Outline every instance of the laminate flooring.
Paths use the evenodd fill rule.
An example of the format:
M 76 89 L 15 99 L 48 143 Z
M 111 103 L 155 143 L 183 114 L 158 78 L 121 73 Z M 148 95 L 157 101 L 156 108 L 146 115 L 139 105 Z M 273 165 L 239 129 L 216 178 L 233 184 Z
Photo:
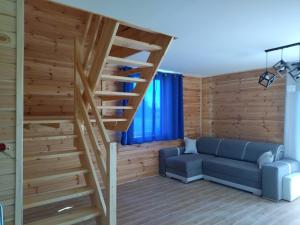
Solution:
M 290 203 L 285 201 L 273 202 L 240 190 L 238 190 L 215 183 L 202 180 L 193 182 L 188 184 L 184 184 L 176 180 L 157 176 L 125 184 L 118 187 L 118 225 L 300 225 L 300 199 Z

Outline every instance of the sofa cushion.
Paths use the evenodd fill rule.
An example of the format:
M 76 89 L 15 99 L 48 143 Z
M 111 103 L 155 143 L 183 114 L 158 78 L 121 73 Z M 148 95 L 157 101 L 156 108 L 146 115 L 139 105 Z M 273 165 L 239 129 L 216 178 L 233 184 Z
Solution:
M 274 161 L 274 156 L 272 152 L 270 151 L 264 153 L 258 158 L 257 162 L 257 166 L 258 164 L 259 169 L 262 169 L 262 166 L 266 164 L 271 163 Z
M 202 137 L 197 140 L 197 149 L 199 153 L 205 154 L 209 154 L 214 155 L 216 154 L 219 147 L 220 143 L 222 139 L 211 137 Z
M 261 187 L 261 172 L 257 166 L 257 164 L 252 163 L 243 161 L 235 160 L 225 158 L 217 157 L 212 158 L 208 158 L 203 161 L 203 173 L 206 175 L 215 177 L 221 179 L 226 180 L 243 185 L 259 188 Z
M 211 157 L 213 157 L 213 156 L 205 154 L 183 154 L 179 156 L 173 156 L 166 159 L 166 162 L 167 168 L 171 168 L 176 170 L 186 172 L 192 170 L 197 170 L 201 172 L 202 172 L 202 163 L 203 159 Z
M 242 160 L 243 155 L 247 142 L 248 141 L 229 139 L 225 139 L 221 141 L 219 149 L 217 153 L 217 156 L 233 159 Z
M 197 139 L 196 141 L 196 139 L 192 139 L 185 137 L 184 139 L 185 145 L 185 149 L 184 153 L 188 154 L 190 153 L 194 154 L 198 154 L 196 144 Z
M 258 158 L 264 153 L 270 151 L 272 152 L 276 160 L 278 160 L 276 157 L 278 153 L 277 152 L 282 145 L 270 143 L 254 142 L 249 142 L 246 147 L 244 155 L 243 160 L 250 162 L 257 162 Z

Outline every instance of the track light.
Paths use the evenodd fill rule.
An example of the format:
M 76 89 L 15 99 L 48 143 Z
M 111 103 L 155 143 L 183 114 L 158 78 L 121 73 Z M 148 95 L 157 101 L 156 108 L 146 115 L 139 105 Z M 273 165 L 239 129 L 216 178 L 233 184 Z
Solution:
M 294 68 L 289 71 L 289 73 L 293 78 L 295 81 L 298 81 L 300 77 L 300 44 L 299 47 L 299 62 L 297 63 L 292 64 L 292 65 Z
M 276 75 L 268 71 L 268 53 L 266 53 L 266 69 L 264 73 L 260 75 L 258 83 L 265 87 L 269 87 L 273 83 L 276 78 Z
M 262 75 L 261 73 L 259 80 L 259 84 L 260 84 L 265 87 L 269 87 L 274 81 L 276 79 L 276 75 L 266 70 Z
M 288 65 L 283 59 L 283 48 L 281 51 L 281 60 L 275 64 L 273 66 L 274 69 L 278 75 L 282 76 L 282 77 L 286 75 L 289 69 Z
M 258 83 L 265 87 L 269 87 L 275 80 L 276 79 L 276 75 L 275 74 L 268 71 L 268 54 L 269 52 L 281 50 L 281 60 L 277 62 L 277 63 L 273 65 L 273 69 L 277 72 L 275 73 L 279 75 L 282 77 L 286 76 L 288 74 L 296 81 L 300 81 L 300 46 L 300 42 L 296 43 L 295 43 L 288 45 L 287 45 L 265 50 L 266 56 L 266 69 L 264 73 L 260 75 Z M 299 62 L 297 63 L 292 64 L 289 62 L 285 62 L 283 59 L 283 49 L 289 48 L 292 47 L 296 47 L 294 46 L 299 46 Z
M 288 66 L 286 62 L 282 60 L 281 60 L 274 65 L 273 66 L 273 67 L 278 74 L 282 76 L 286 75 L 287 69 L 288 71 Z
M 300 79 L 300 61 L 299 63 L 295 65 L 296 64 L 292 65 L 295 67 L 290 71 L 289 72 L 289 73 L 293 78 L 296 82 L 297 81 Z

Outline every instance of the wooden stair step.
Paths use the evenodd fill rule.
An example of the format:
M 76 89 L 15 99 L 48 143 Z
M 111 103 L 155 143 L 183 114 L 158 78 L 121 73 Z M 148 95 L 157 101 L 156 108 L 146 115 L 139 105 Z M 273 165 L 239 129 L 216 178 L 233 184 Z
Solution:
M 105 123 L 114 122 L 124 122 L 128 120 L 126 118 L 118 117 L 102 117 L 102 121 Z M 97 121 L 94 119 L 89 120 L 93 123 L 94 123 Z
M 143 71 L 147 68 L 134 68 L 124 71 L 118 71 L 117 74 L 119 76 L 127 76 L 135 74 L 139 74 L 143 73 Z
M 103 100 L 116 100 L 127 99 L 133 97 L 138 97 L 139 95 L 139 93 L 129 92 L 121 92 L 105 91 L 97 91 L 96 90 L 95 95 L 99 97 Z
M 23 123 L 26 124 L 45 124 L 62 123 L 73 123 L 74 121 L 73 117 L 71 116 L 58 116 L 60 117 L 54 116 L 26 116 Z
M 122 127 L 124 126 L 122 126 L 124 122 L 126 123 L 127 121 L 120 121 L 118 122 L 114 122 L 116 123 L 110 122 L 106 122 L 105 125 L 106 129 L 109 130 L 113 131 L 122 132 L 127 131 L 128 130 Z
M 139 96 L 139 93 L 129 92 L 122 92 L 106 91 L 96 91 L 96 93 L 95 94 L 99 96 Z
M 125 118 L 119 117 L 107 116 L 102 118 L 103 122 L 107 122 L 105 123 L 110 122 L 124 122 L 128 120 Z
M 25 136 L 24 141 L 40 141 L 55 140 L 59 140 L 68 139 L 77 138 L 78 136 L 73 134 L 71 135 L 64 135 L 48 136 L 42 136 L 26 137 Z
M 133 83 L 145 82 L 147 81 L 146 79 L 138 78 L 128 77 L 113 75 L 101 75 L 101 80 L 114 81 Z
M 120 46 L 118 47 L 123 47 L 137 50 L 142 51 L 154 51 L 161 50 L 161 47 L 157 45 L 151 44 L 148 43 L 135 40 L 126 38 L 124 37 L 116 36 L 114 39 L 113 45 Z
M 125 58 L 114 57 L 112 56 L 108 56 L 106 59 L 106 63 L 111 64 L 122 66 L 126 66 L 139 67 L 152 67 L 153 65 L 152 63 L 137 61 Z
M 74 150 L 67 150 L 65 151 L 59 151 L 41 152 L 36 154 L 32 154 L 24 155 L 24 162 L 29 161 L 36 160 L 51 159 L 67 157 L 78 156 L 84 153 L 82 151 Z
M 25 174 L 24 177 L 24 183 L 27 184 L 31 182 L 37 182 L 51 180 L 59 178 L 71 176 L 84 174 L 88 173 L 88 170 L 83 168 L 76 168 L 74 169 L 68 169 L 56 171 L 46 172 L 40 172 L 34 173 L 32 172 L 28 175 Z
M 79 187 L 81 188 L 76 188 L 68 190 L 57 191 L 53 192 L 49 192 L 41 194 L 34 195 L 28 196 L 24 198 L 24 209 L 27 209 L 42 206 L 49 204 L 50 204 L 63 201 L 81 197 L 90 195 L 90 194 L 94 193 L 93 189 L 92 189 L 88 187 Z
M 101 106 L 96 107 L 101 110 L 119 110 L 117 109 L 124 110 L 130 110 L 134 108 L 131 106 L 113 106 L 107 105 L 103 105 Z
M 87 207 L 85 208 L 80 208 L 75 210 L 71 210 L 70 212 L 63 213 L 56 216 L 44 219 L 30 223 L 24 224 L 27 225 L 71 225 L 87 221 L 88 220 L 92 219 L 100 215 L 96 208 Z

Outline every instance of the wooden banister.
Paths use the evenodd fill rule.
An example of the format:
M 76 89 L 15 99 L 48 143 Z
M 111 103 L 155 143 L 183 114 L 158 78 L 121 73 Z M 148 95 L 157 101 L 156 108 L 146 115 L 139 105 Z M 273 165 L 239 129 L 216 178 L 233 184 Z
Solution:
M 90 87 L 93 92 L 96 88 L 100 79 L 99 76 L 104 68 L 105 64 L 106 57 L 108 56 L 111 49 L 113 43 L 113 39 L 116 35 L 119 24 L 117 21 L 111 19 L 105 18 L 103 21 L 103 26 L 100 37 L 98 43 L 98 44 L 95 48 L 95 56 L 88 76 Z
M 82 39 L 82 45 L 84 45 L 87 38 L 88 33 L 90 28 L 93 16 L 93 15 L 91 12 L 88 16 L 87 22 L 85 28 L 84 33 Z
M 89 43 L 87 47 L 86 53 L 84 57 L 83 64 L 83 68 L 86 69 L 87 67 L 88 62 L 93 52 L 96 42 L 96 41 L 100 27 L 101 22 L 102 20 L 102 16 L 98 16 L 98 18 L 96 20 L 95 28 L 93 30 L 92 35 L 92 39 Z
M 75 98 L 74 102 L 75 106 L 75 115 L 76 129 L 79 136 L 79 139 L 85 151 L 84 151 L 88 161 L 87 167 L 89 168 L 91 174 L 90 178 L 91 184 L 97 192 L 97 198 L 95 203 L 102 213 L 102 217 L 105 225 L 116 225 L 116 171 L 117 143 L 111 143 L 96 103 L 94 97 L 93 93 L 84 69 L 82 59 L 82 54 L 84 45 L 80 45 L 79 41 L 75 40 L 74 48 L 75 48 L 74 60 L 75 68 L 75 77 L 74 94 Z M 100 172 L 101 180 L 102 180 L 106 195 L 104 199 L 100 185 L 99 179 L 97 176 L 95 165 L 96 165 Z M 96 128 L 99 132 L 100 136 L 98 136 L 92 124 L 89 112 L 89 107 L 96 122 Z M 101 152 L 99 141 L 102 142 L 104 147 L 105 157 Z M 96 164 L 93 165 L 90 148 L 96 158 Z M 89 139 L 90 147 L 88 144 L 86 137 Z M 86 130 L 87 136 L 85 136 L 85 132 Z
M 107 215 L 107 204 L 105 203 L 105 199 L 102 192 L 99 182 L 97 182 L 97 175 L 95 167 L 94 167 L 91 155 L 89 151 L 88 145 L 84 135 L 84 131 L 82 129 L 82 125 L 77 117 L 75 121 L 76 129 L 79 134 L 80 140 L 84 149 L 84 151 L 88 161 L 87 166 L 89 169 L 90 175 L 90 179 L 88 179 L 89 182 L 96 192 L 97 199 L 96 203 L 97 207 L 103 215 Z
M 78 87 L 77 88 L 77 100 L 79 104 L 78 105 L 78 110 L 80 110 L 82 115 L 90 142 L 91 143 L 93 152 L 96 157 L 96 161 L 99 168 L 100 168 L 100 172 L 102 177 L 102 180 L 105 186 L 107 183 L 107 176 L 106 171 L 105 162 L 102 156 L 101 155 L 100 147 L 97 138 L 97 136 L 92 126 L 87 110 L 85 107 L 82 97 L 81 98 L 80 93 Z
M 117 191 L 117 175 L 116 171 L 117 171 L 116 165 L 117 159 L 117 143 L 110 143 L 110 148 L 107 155 L 108 156 L 107 161 L 107 170 L 109 174 L 108 175 L 107 197 L 108 201 L 107 210 L 108 208 L 107 215 L 107 221 L 109 225 L 115 225 L 117 224 L 116 220 L 117 216 L 116 197 Z
M 105 131 L 105 127 L 101 118 L 98 109 L 97 111 L 97 106 L 94 99 L 91 89 L 89 86 L 86 76 L 85 76 L 83 68 L 80 62 L 81 61 L 76 60 L 78 61 L 74 63 L 78 71 L 78 74 L 83 85 L 86 95 L 88 101 L 91 107 L 93 113 L 96 119 L 96 122 L 98 126 L 100 129 L 99 130 L 102 140 L 103 144 L 105 145 L 106 149 L 109 149 L 109 146 L 110 140 L 108 135 Z M 79 57 L 80 57 L 80 52 L 76 50 L 75 55 L 76 53 L 76 58 Z M 79 45 L 78 40 L 76 45 L 75 43 L 75 46 L 77 46 L 76 49 L 78 49 Z

